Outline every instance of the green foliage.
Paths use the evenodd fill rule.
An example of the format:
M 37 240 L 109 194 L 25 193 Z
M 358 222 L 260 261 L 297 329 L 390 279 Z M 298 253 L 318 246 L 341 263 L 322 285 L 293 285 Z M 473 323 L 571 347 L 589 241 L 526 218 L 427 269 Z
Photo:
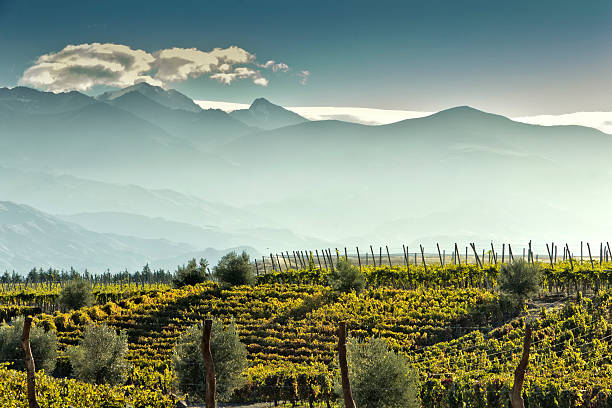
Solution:
M 207 260 L 203 258 L 200 259 L 199 264 L 197 263 L 195 257 L 188 262 L 187 266 L 179 266 L 173 280 L 174 287 L 181 287 L 187 285 L 194 285 L 205 282 L 208 278 L 207 273 L 207 269 L 209 265 Z
M 234 391 L 245 383 L 244 371 L 247 367 L 247 352 L 245 347 L 240 341 L 236 327 L 233 321 L 226 325 L 219 321 L 215 320 L 212 327 L 211 340 L 211 351 L 214 363 L 216 375 L 217 392 L 219 399 L 226 400 L 231 397 Z M 200 348 L 202 333 L 202 324 L 198 324 L 189 328 L 179 339 L 173 350 L 172 363 L 178 379 L 178 387 L 184 393 L 203 400 L 206 392 L 206 371 Z
M 19 370 L 25 370 L 24 352 L 21 345 L 21 336 L 23 331 L 24 321 L 24 317 L 20 316 L 12 320 L 10 325 L 4 324 L 0 327 L 0 362 L 7 362 L 12 363 L 11 367 Z M 51 372 L 55 368 L 57 357 L 57 338 L 55 332 L 46 330 L 33 324 L 30 331 L 30 342 L 32 353 L 37 371 L 43 369 L 47 372 Z
M 221 258 L 214 270 L 215 277 L 220 281 L 232 285 L 230 286 L 241 285 L 251 284 L 253 280 L 253 272 L 248 255 L 244 250 L 240 256 L 236 252 L 232 251 Z
M 87 281 L 80 279 L 71 281 L 63 287 L 59 295 L 59 302 L 65 310 L 74 310 L 82 308 L 80 307 L 91 306 L 94 302 L 94 297 L 91 284 Z
M 126 332 L 121 332 L 118 336 L 114 329 L 104 325 L 90 325 L 83 331 L 83 336 L 78 345 L 69 347 L 67 353 L 75 375 L 79 380 L 96 384 L 121 384 L 125 382 L 130 365 L 126 359 L 128 348 L 128 342 Z
M 512 296 L 521 304 L 539 292 L 542 275 L 542 271 L 539 264 L 531 264 L 521 259 L 508 264 L 502 265 L 498 280 L 499 290 Z
M 329 275 L 329 281 L 334 290 L 341 292 L 347 292 L 354 291 L 358 293 L 365 287 L 365 279 L 359 268 L 351 264 L 345 258 L 341 258 L 337 263 L 335 268 Z
M 378 338 L 373 338 L 366 342 L 359 342 L 355 339 L 350 339 L 347 344 L 347 357 L 349 365 L 349 376 L 355 402 L 358 408 L 408 408 L 419 407 L 419 393 L 418 376 L 411 368 L 406 357 L 389 349 L 385 340 Z

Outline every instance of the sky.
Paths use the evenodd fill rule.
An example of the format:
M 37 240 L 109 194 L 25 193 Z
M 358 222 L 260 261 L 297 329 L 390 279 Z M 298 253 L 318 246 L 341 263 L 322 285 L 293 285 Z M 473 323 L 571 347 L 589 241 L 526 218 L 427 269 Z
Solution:
M 612 2 L 606 1 L 387 1 L 238 1 L 234 0 L 158 2 L 152 1 L 57 1 L 0 0 L 0 87 L 22 84 L 55 91 L 77 89 L 90 94 L 142 80 L 176 89 L 198 100 L 246 103 L 262 96 L 284 106 L 355 107 L 430 112 L 464 104 L 509 116 L 557 115 L 585 111 L 612 111 L 612 23 Z M 82 58 L 110 54 L 119 59 L 105 61 L 101 64 L 69 66 Z M 137 63 L 115 76 L 127 57 L 134 58 Z

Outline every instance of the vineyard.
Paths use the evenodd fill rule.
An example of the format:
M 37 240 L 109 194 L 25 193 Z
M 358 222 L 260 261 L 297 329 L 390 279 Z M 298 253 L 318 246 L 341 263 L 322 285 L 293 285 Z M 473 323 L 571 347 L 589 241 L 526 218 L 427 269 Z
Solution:
M 247 383 L 233 395 L 235 401 L 264 401 L 332 405 L 337 403 L 336 329 L 339 322 L 346 321 L 351 336 L 359 338 L 379 337 L 385 339 L 391 348 L 405 355 L 420 376 L 420 398 L 423 407 L 508 407 L 508 392 L 520 355 L 526 321 L 534 328 L 531 360 L 524 387 L 526 407 L 603 407 L 612 406 L 612 290 L 612 262 L 580 263 L 569 260 L 556 263 L 541 263 L 543 271 L 540 294 L 522 310 L 514 308 L 497 290 L 499 265 L 464 264 L 361 266 L 365 279 L 365 289 L 359 293 L 338 293 L 329 286 L 330 271 L 311 262 L 303 268 L 269 271 L 258 276 L 255 285 L 230 287 L 214 282 L 176 288 L 164 283 L 95 284 L 95 305 L 64 313 L 56 305 L 62 284 L 5 284 L 0 293 L 0 317 L 6 321 L 20 314 L 33 314 L 34 324 L 56 332 L 60 345 L 58 364 L 53 373 L 40 374 L 40 398 L 47 407 L 64 406 L 59 400 L 79 406 L 79 395 L 90 394 L 93 401 L 111 400 L 117 405 L 89 405 L 98 406 L 171 407 L 174 403 L 174 376 L 170 363 L 171 351 L 180 334 L 195 323 L 211 317 L 235 322 L 248 354 Z M 93 386 L 68 379 L 71 368 L 65 354 L 66 347 L 76 343 L 89 323 L 104 323 L 127 332 L 129 343 L 129 359 L 134 365 L 127 385 L 121 387 Z M 11 370 L 10 365 L 1 367 L 2 398 L 13 398 L 25 407 L 24 374 Z

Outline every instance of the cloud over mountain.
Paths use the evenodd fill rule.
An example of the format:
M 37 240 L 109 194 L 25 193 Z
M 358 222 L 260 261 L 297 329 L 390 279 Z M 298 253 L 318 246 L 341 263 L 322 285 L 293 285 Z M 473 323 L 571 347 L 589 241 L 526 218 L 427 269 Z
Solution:
M 55 92 L 74 90 L 85 91 L 97 85 L 103 85 L 115 87 L 124 87 L 143 82 L 158 86 L 162 86 L 206 75 L 224 84 L 230 84 L 237 79 L 251 79 L 255 85 L 268 86 L 269 80 L 262 74 L 261 69 L 270 70 L 274 72 L 285 72 L 290 69 L 286 64 L 269 61 L 263 64 L 257 63 L 254 54 L 239 47 L 215 48 L 210 51 L 204 51 L 194 48 L 177 48 L 163 49 L 152 53 L 120 44 L 105 43 L 93 43 L 67 46 L 58 52 L 45 54 L 39 57 L 34 65 L 26 70 L 19 83 Z

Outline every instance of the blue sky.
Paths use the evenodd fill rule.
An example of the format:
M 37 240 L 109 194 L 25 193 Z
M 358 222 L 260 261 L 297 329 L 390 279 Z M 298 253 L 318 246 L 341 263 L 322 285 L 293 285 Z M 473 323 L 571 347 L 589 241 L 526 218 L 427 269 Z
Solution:
M 68 44 L 114 43 L 150 53 L 175 47 L 208 51 L 233 45 L 256 55 L 256 62 L 262 64 L 269 60 L 288 64 L 289 72 L 260 71 L 269 83 L 262 87 L 247 79 L 234 80 L 228 86 L 205 75 L 170 84 L 175 88 L 197 99 L 244 102 L 263 96 L 283 105 L 355 106 L 433 111 L 456 105 L 469 105 L 486 110 L 511 115 L 575 112 L 585 110 L 612 110 L 612 24 L 612 2 L 584 1 L 417 1 L 323 1 L 294 2 L 258 1 L 211 1 L 141 2 L 137 1 L 61 2 L 0 0 L 0 86 L 14 86 L 40 55 L 60 52 Z M 298 74 L 306 69 L 310 74 L 304 86 Z M 94 94 L 100 86 L 86 91 Z

